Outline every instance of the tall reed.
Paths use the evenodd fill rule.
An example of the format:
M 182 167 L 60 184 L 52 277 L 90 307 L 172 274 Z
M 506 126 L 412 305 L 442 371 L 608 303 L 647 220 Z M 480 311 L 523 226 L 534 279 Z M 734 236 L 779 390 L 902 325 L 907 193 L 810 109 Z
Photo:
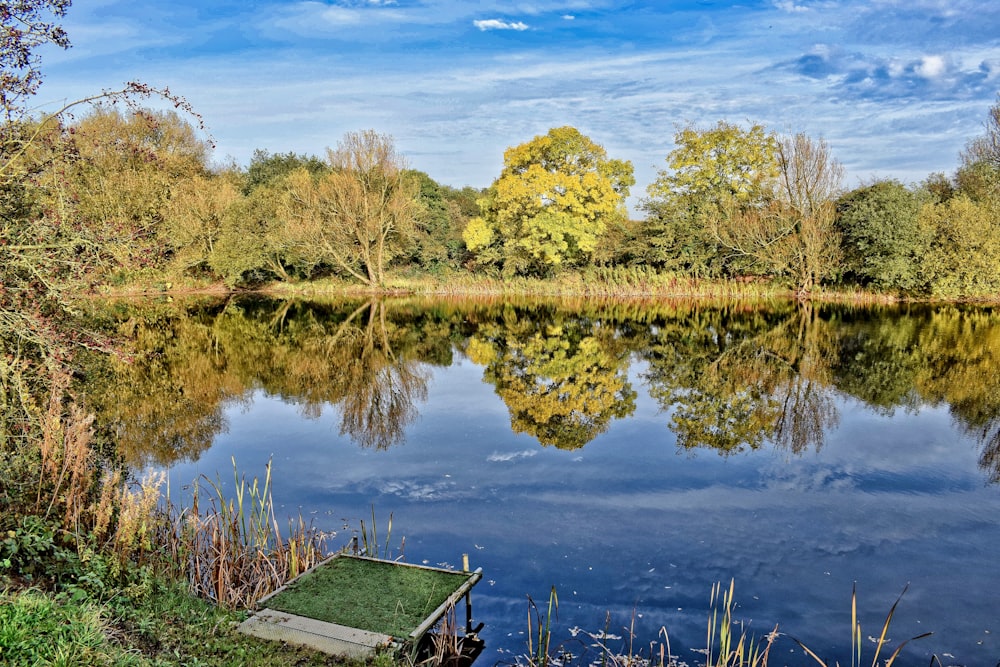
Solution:
M 533 600 L 529 595 L 528 626 L 528 636 L 527 640 L 529 667 L 546 667 L 554 662 L 550 652 L 552 636 L 552 620 L 558 613 L 558 598 L 556 587 L 552 586 L 549 597 L 547 612 L 544 617 L 544 622 L 541 612 Z M 537 633 L 537 647 L 534 646 L 533 637 L 533 613 L 534 615 L 534 629 Z
M 221 481 L 201 477 L 207 488 L 195 482 L 191 507 L 178 513 L 171 532 L 175 541 L 172 551 L 184 560 L 187 576 L 193 591 L 225 607 L 247 607 L 315 564 L 326 555 L 326 536 L 299 517 L 289 522 L 287 535 L 283 536 L 275 513 L 271 491 L 271 463 L 267 465 L 263 482 L 256 477 L 250 482 L 239 472 L 233 458 L 234 486 L 232 495 L 228 498 Z
M 851 609 L 851 631 L 852 667 L 862 667 L 862 655 L 863 637 L 861 625 L 858 619 L 856 583 L 852 588 Z M 886 648 L 888 631 L 897 608 L 908 588 L 908 584 L 896 599 L 883 622 L 879 637 L 875 642 L 875 650 L 871 663 L 871 667 L 878 667 L 880 654 Z M 909 642 L 931 636 L 933 632 L 926 632 L 901 642 L 889 657 L 884 661 L 884 667 L 891 667 L 895 662 L 903 649 Z M 813 658 L 821 667 L 828 667 L 826 662 L 799 640 L 793 638 L 806 654 Z M 937 659 L 935 655 L 931 664 Z
M 659 635 L 662 639 L 650 643 L 648 655 L 643 655 L 643 650 L 635 648 L 635 613 L 629 627 L 625 628 L 628 634 L 627 645 L 618 651 L 608 646 L 610 619 L 609 614 L 603 633 L 586 633 L 601 651 L 599 660 L 587 662 L 580 656 L 574 656 L 560 647 L 556 655 L 552 654 L 552 621 L 558 606 L 557 590 L 553 586 L 550 596 L 548 613 L 545 617 L 529 596 L 527 655 L 523 657 L 528 667 L 568 666 L 576 660 L 581 664 L 620 667 L 678 667 L 687 664 L 671 653 L 671 645 L 666 628 L 661 628 Z M 735 608 L 734 580 L 726 590 L 718 583 L 712 586 L 706 648 L 701 651 L 705 656 L 705 667 L 767 667 L 771 646 L 778 637 L 777 626 L 761 640 L 749 634 L 742 622 L 734 620 L 733 612 Z M 537 646 L 533 640 L 536 632 L 538 639 Z
M 354 538 L 355 553 L 385 560 L 393 560 L 391 545 L 393 522 L 393 515 L 390 511 L 387 526 L 385 540 L 381 548 L 383 554 L 379 555 L 380 548 L 378 539 L 377 525 L 374 504 L 371 508 L 371 523 L 366 525 L 364 518 L 360 520 L 360 534 L 361 542 L 359 551 L 358 539 L 357 534 Z M 400 544 L 395 560 L 402 560 L 405 546 L 405 536 Z
M 712 588 L 706 648 L 707 652 L 706 664 L 716 667 L 762 667 L 767 664 L 770 648 L 777 635 L 777 626 L 767 636 L 765 645 L 748 633 L 744 624 L 733 620 L 735 580 L 731 580 L 729 588 L 725 591 L 721 587 L 721 583 L 716 583 Z M 734 625 L 739 627 L 738 635 L 733 633 Z

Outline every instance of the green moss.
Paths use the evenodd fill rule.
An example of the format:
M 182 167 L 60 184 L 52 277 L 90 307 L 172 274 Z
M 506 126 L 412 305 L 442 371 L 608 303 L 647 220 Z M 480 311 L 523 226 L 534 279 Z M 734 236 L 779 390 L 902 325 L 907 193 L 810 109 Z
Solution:
M 399 637 L 406 637 L 429 615 L 436 609 L 469 577 L 468 573 L 451 572 L 408 566 L 385 561 L 377 561 L 340 556 L 299 578 L 287 588 L 265 602 L 267 608 L 319 620 Z

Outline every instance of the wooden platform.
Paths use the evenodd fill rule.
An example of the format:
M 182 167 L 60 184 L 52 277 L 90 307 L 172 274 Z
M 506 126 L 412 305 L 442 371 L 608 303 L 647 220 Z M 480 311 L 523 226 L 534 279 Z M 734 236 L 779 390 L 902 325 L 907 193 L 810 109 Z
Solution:
M 353 657 L 364 657 L 370 655 L 378 649 L 390 647 L 394 641 L 392 636 L 367 631 L 264 608 L 260 610 L 240 624 L 238 630 L 243 633 L 264 639 L 287 642 L 306 646 L 325 653 Z
M 390 647 L 416 649 L 430 630 L 465 597 L 466 605 L 465 634 L 471 644 L 480 643 L 476 634 L 481 627 L 473 628 L 470 590 L 482 577 L 481 569 L 461 572 L 362 557 L 340 553 L 324 561 L 257 603 L 258 611 L 240 625 L 239 631 L 252 636 L 304 645 L 331 654 L 358 657 L 370 655 L 379 649 Z

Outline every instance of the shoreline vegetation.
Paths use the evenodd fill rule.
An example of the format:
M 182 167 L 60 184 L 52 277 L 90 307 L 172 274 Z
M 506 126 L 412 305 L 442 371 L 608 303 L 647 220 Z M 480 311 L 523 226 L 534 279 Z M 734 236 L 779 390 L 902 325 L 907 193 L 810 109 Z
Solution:
M 457 272 L 446 277 L 418 276 L 390 276 L 381 287 L 370 287 L 335 279 L 327 279 L 292 283 L 274 282 L 243 288 L 232 288 L 223 283 L 188 280 L 147 280 L 124 286 L 102 286 L 73 294 L 73 298 L 90 299 L 148 298 L 258 294 L 281 299 L 318 299 L 346 297 L 474 299 L 483 298 L 598 298 L 613 301 L 649 300 L 688 301 L 738 300 L 749 301 L 779 300 L 855 304 L 929 303 L 1000 303 L 1000 293 L 990 296 L 949 298 L 892 294 L 858 289 L 850 290 L 831 288 L 815 290 L 807 295 L 761 280 L 702 279 L 678 277 L 665 274 L 631 272 L 627 275 L 616 275 L 611 272 L 565 273 L 559 279 L 527 278 L 504 280 Z

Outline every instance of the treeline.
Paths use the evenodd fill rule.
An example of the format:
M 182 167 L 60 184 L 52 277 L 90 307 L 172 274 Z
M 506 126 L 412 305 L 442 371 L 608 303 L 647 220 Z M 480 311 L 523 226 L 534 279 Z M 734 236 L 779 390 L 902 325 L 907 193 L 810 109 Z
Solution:
M 843 170 L 824 141 L 801 135 L 782 137 L 757 124 L 747 128 L 723 122 L 707 129 L 685 128 L 674 136 L 675 148 L 640 202 L 643 219 L 629 219 L 624 205 L 634 181 L 630 162 L 608 158 L 603 148 L 573 128 L 563 126 L 506 151 L 501 175 L 486 189 L 448 187 L 407 166 L 391 138 L 373 131 L 350 132 L 322 157 L 257 150 L 248 165 L 210 166 L 211 146 L 184 116 L 169 113 L 101 107 L 73 122 L 57 119 L 7 121 L 0 198 L 4 222 L 0 254 L 4 285 L 29 285 L 38 280 L 72 285 L 187 280 L 222 281 L 229 287 L 254 287 L 271 281 L 302 282 L 333 276 L 375 288 L 386 287 L 389 275 L 448 275 L 460 272 L 495 277 L 556 277 L 565 270 L 630 267 L 678 277 L 767 281 L 806 293 L 821 285 L 944 298 L 995 296 L 1000 290 L 1000 102 L 989 111 L 985 134 L 970 141 L 953 176 L 933 174 L 917 185 L 879 179 L 848 191 L 842 187 Z

